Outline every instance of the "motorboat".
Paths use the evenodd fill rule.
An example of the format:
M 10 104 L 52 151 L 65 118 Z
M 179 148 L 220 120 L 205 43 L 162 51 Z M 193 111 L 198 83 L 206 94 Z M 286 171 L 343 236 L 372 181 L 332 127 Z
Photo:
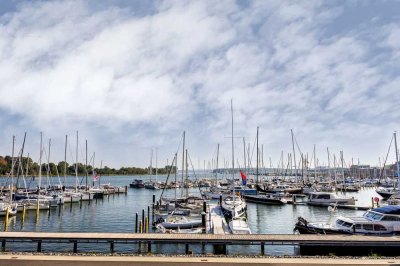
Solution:
M 229 223 L 229 227 L 233 235 L 234 234 L 251 234 L 251 231 L 248 225 L 247 220 L 245 217 L 236 217 L 238 218 L 233 218 Z
M 195 217 L 190 217 L 178 215 L 172 215 L 167 217 L 164 221 L 160 223 L 165 229 L 189 229 L 198 227 L 202 226 L 202 222 L 201 218 Z
M 233 218 L 231 217 L 242 217 L 246 216 L 246 212 L 247 208 L 246 202 L 240 197 L 234 194 L 234 195 L 226 197 L 222 202 L 221 204 L 221 208 L 223 213 L 226 220 L 229 220 Z
M 319 223 L 309 222 L 303 218 L 299 217 L 294 229 L 301 234 L 351 234 L 374 235 L 391 235 L 400 233 L 400 206 L 385 206 L 369 210 L 360 217 L 348 217 L 340 216 L 332 223 Z
M 287 203 L 287 201 L 281 194 L 275 193 L 265 193 L 267 194 L 249 195 L 245 195 L 243 196 L 246 201 L 251 202 L 266 204 L 278 205 L 282 205 Z
M 329 206 L 333 204 L 342 205 L 355 205 L 355 201 L 356 201 L 354 197 L 339 197 L 333 193 L 327 192 L 313 192 L 309 194 L 309 195 L 307 203 L 308 205 L 317 206 Z

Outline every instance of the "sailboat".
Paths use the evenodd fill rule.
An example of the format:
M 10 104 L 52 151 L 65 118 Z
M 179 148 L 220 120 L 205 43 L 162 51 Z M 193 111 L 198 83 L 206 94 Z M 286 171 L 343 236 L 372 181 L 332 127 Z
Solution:
M 221 208 L 225 218 L 227 221 L 236 220 L 241 217 L 245 217 L 246 215 L 246 211 L 247 207 L 246 203 L 240 196 L 236 194 L 235 187 L 235 181 L 234 177 L 235 173 L 234 169 L 234 147 L 233 124 L 233 112 L 232 99 L 231 102 L 231 108 L 232 122 L 231 126 L 232 140 L 232 182 L 233 190 L 231 196 L 226 197 L 221 203 Z M 230 223 L 232 226 L 237 224 L 236 223 L 235 221 L 234 223 Z M 233 229 L 232 227 L 231 230 Z

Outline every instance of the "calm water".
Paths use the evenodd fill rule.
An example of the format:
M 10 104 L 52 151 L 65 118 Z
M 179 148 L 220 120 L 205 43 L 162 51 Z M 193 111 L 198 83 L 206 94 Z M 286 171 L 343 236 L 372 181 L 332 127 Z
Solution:
M 23 224 L 21 214 L 11 218 L 7 230 L 12 231 L 72 232 L 108 232 L 133 233 L 135 229 L 135 212 L 141 213 L 144 208 L 147 215 L 147 207 L 152 203 L 152 195 L 156 193 L 156 199 L 160 197 L 161 191 L 128 188 L 128 194 L 114 194 L 106 197 L 102 200 L 86 202 L 79 204 L 69 204 L 46 211 L 41 211 L 37 220 L 36 211 L 27 211 L 26 217 Z M 266 234 L 292 234 L 297 218 L 301 216 L 311 221 L 328 221 L 329 213 L 326 207 L 312 207 L 300 205 L 287 205 L 277 206 L 248 203 L 248 216 L 249 224 L 253 233 Z M 371 197 L 378 196 L 373 189 L 368 188 L 356 193 L 347 193 L 346 196 L 354 196 L 357 200 L 357 205 L 366 206 L 371 205 Z M 119 186 L 127 186 L 135 177 L 119 176 L 102 177 L 101 183 L 109 183 Z M 266 254 L 281 255 L 286 254 L 290 255 L 296 253 L 295 247 L 287 246 L 271 246 L 266 248 Z M 231 254 L 259 254 L 260 248 L 250 246 L 245 248 L 241 247 L 229 247 L 227 251 Z M 36 249 L 36 243 L 7 243 L 7 250 L 32 251 Z M 71 251 L 73 245 L 53 244 L 43 244 L 43 251 Z M 184 246 L 173 247 L 155 245 L 154 252 L 171 253 L 184 253 Z M 108 252 L 108 245 L 89 245 L 79 244 L 78 249 L 82 251 L 92 250 L 102 252 Z M 127 245 L 115 245 L 115 252 L 136 252 L 138 247 Z M 351 216 L 361 215 L 364 211 L 348 210 L 338 210 L 332 216 L 345 215 Z M 174 196 L 174 189 L 164 191 L 165 196 Z M 189 191 L 194 195 L 199 195 L 199 188 L 194 188 Z M 68 177 L 68 183 L 75 184 L 75 178 Z M 4 218 L 1 217 L 1 228 L 4 228 Z M 207 247 L 207 251 L 211 252 L 211 247 Z M 196 252 L 197 248 L 192 248 Z

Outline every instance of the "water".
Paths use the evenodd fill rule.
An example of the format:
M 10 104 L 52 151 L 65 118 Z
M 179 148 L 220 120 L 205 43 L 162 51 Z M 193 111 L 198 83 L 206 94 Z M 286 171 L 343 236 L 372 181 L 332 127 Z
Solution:
M 135 229 L 135 217 L 136 211 L 140 216 L 143 208 L 147 216 L 147 206 L 151 206 L 153 193 L 159 198 L 161 191 L 128 188 L 128 194 L 115 194 L 107 196 L 102 200 L 72 204 L 68 204 L 46 211 L 41 211 L 37 220 L 35 211 L 27 211 L 24 223 L 23 224 L 21 212 L 15 217 L 10 218 L 8 231 L 64 232 L 102 232 L 133 233 Z M 299 216 L 311 221 L 326 221 L 330 218 L 327 207 L 313 207 L 302 205 L 283 205 L 279 206 L 248 203 L 248 217 L 249 225 L 253 233 L 260 234 L 292 234 L 294 226 Z M 373 188 L 368 188 L 356 193 L 346 193 L 345 196 L 353 196 L 358 199 L 357 205 L 364 206 L 371 206 L 371 197 L 378 196 Z M 101 183 L 110 183 L 117 186 L 128 186 L 133 179 L 139 177 L 119 176 L 102 177 Z M 266 255 L 291 255 L 296 254 L 295 248 L 291 246 L 270 246 L 266 248 Z M 231 246 L 227 248 L 229 254 L 259 254 L 260 246 Z M 154 252 L 169 254 L 184 253 L 184 245 L 179 246 L 161 246 L 155 245 L 153 248 Z M 37 248 L 35 243 L 7 243 L 7 250 L 26 251 L 33 251 Z M 109 246 L 100 244 L 79 244 L 79 251 L 88 251 L 109 252 Z M 41 247 L 45 251 L 72 251 L 72 245 L 60 244 L 45 244 Z M 351 216 L 362 215 L 364 211 L 339 209 L 332 215 L 332 219 L 339 215 Z M 138 247 L 129 245 L 115 245 L 115 252 L 136 252 Z M 164 196 L 174 197 L 174 189 L 164 191 Z M 199 195 L 199 188 L 190 189 L 190 194 Z M 70 185 L 75 183 L 75 177 L 68 177 L 67 181 Z M 193 252 L 201 252 L 199 247 L 194 247 Z M 4 227 L 4 218 L 1 218 L 0 226 Z M 211 247 L 207 247 L 207 252 L 212 252 Z M 177 194 L 180 195 L 180 189 Z

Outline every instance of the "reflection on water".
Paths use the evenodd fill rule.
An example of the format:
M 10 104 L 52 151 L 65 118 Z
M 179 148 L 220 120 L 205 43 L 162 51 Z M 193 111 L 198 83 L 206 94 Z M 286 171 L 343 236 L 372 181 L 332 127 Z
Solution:
M 9 219 L 7 231 L 33 231 L 56 232 L 124 232 L 133 233 L 135 229 L 135 215 L 137 211 L 140 217 L 143 208 L 147 215 L 147 208 L 151 203 L 153 193 L 157 199 L 162 191 L 140 189 L 129 189 L 127 194 L 114 194 L 106 197 L 102 200 L 72 204 L 66 204 L 57 208 L 53 208 L 48 211 L 40 211 L 39 216 L 36 216 L 36 211 L 27 211 L 24 222 L 22 218 L 22 212 L 16 216 Z M 262 234 L 292 234 L 294 226 L 299 215 L 311 221 L 328 221 L 329 213 L 326 207 L 311 207 L 303 205 L 283 205 L 279 206 L 248 203 L 248 212 L 249 224 L 253 233 Z M 353 196 L 358 199 L 357 204 L 361 206 L 367 206 L 371 204 L 371 197 L 378 196 L 373 189 L 364 189 L 357 193 L 347 193 L 346 196 Z M 228 246 L 228 254 L 260 254 L 260 246 Z M 270 246 L 265 249 L 266 254 L 280 255 L 287 254 L 295 254 L 295 248 L 291 246 Z M 114 177 L 102 177 L 102 182 L 120 186 L 129 185 L 133 177 L 118 176 Z M 169 253 L 184 253 L 184 245 L 167 246 L 153 245 L 154 252 Z M 31 251 L 36 249 L 35 243 L 7 243 L 7 250 Z M 59 244 L 42 244 L 43 251 L 71 251 L 73 245 Z M 78 250 L 83 252 L 87 248 L 100 252 L 109 252 L 109 246 L 96 244 L 79 244 Z M 134 245 L 115 245 L 115 252 L 137 252 L 138 247 Z M 344 215 L 349 216 L 362 215 L 363 211 L 338 209 L 332 216 Z M 196 253 L 202 253 L 201 245 L 190 247 Z M 167 190 L 163 195 L 174 197 L 174 190 Z M 199 193 L 199 188 L 194 188 L 189 190 L 193 194 Z M 0 217 L 1 225 L 4 229 L 4 217 Z M 206 247 L 205 252 L 212 252 L 212 247 Z M 76 181 L 71 177 L 67 180 L 72 184 Z

